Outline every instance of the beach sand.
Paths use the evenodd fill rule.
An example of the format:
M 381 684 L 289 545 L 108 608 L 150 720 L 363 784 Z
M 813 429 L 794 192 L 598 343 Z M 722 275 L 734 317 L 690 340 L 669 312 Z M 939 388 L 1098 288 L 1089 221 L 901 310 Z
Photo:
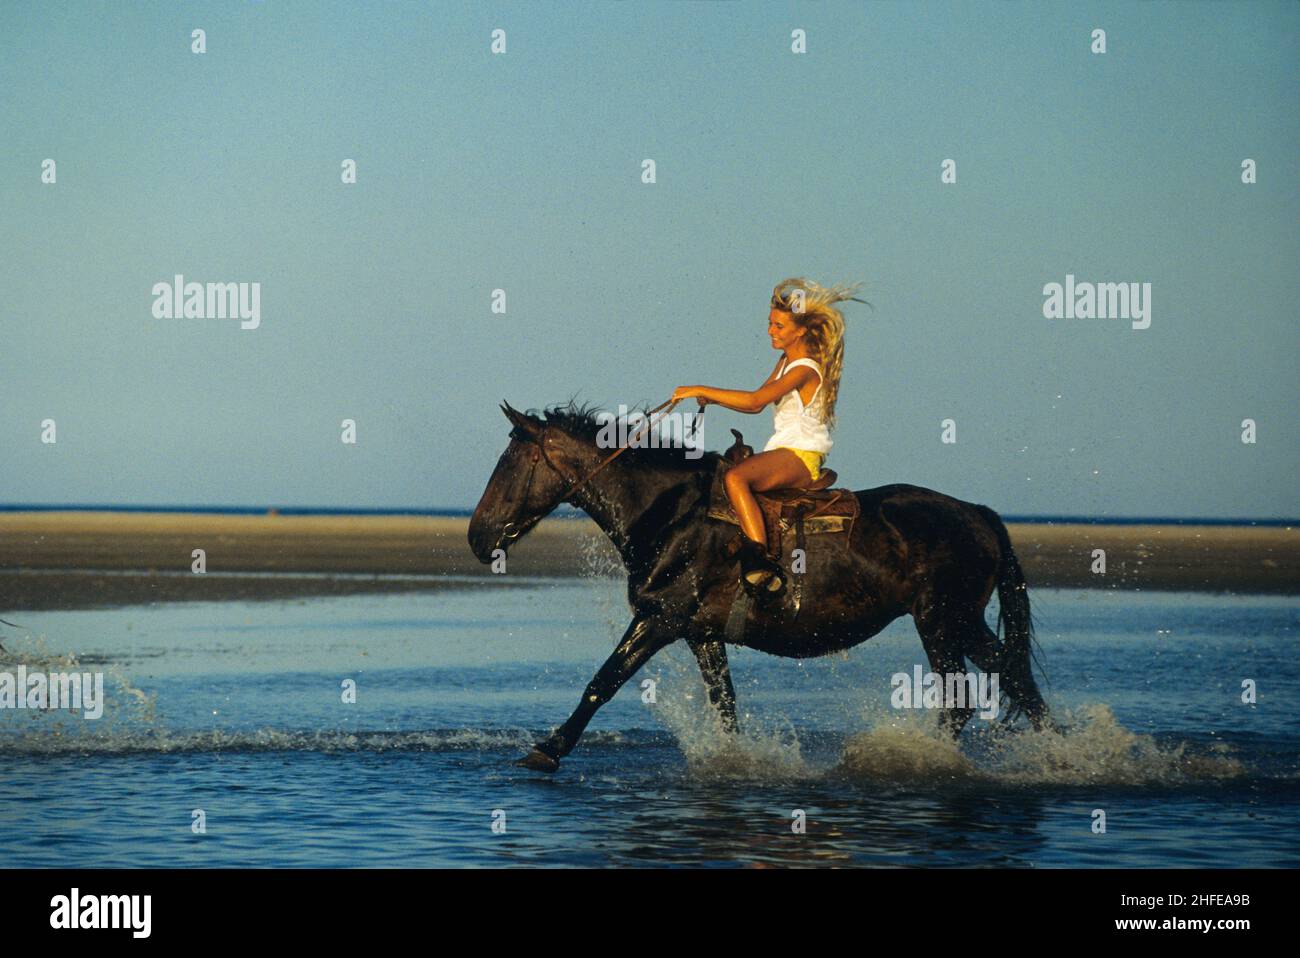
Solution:
M 466 539 L 468 519 L 414 516 L 301 516 L 182 513 L 18 512 L 0 514 L 0 612 L 99 607 L 160 601 L 276 599 L 303 596 L 520 585 L 537 576 L 623 575 L 617 555 L 600 530 L 587 519 L 546 519 L 510 551 L 507 574 L 497 576 L 471 556 Z M 1300 593 L 1300 540 L 1294 527 L 1010 523 L 1008 529 L 1030 586 L 1287 594 Z M 1092 574 L 1092 549 L 1106 550 L 1107 574 Z M 190 571 L 195 548 L 206 552 L 207 575 Z

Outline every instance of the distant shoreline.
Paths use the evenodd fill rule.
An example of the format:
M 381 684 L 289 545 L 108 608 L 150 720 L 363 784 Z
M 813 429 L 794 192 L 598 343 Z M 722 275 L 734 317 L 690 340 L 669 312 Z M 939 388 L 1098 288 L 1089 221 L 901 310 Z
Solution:
M 466 516 L 379 514 L 267 514 L 44 510 L 0 512 L 0 614 L 29 610 L 106 607 L 163 601 L 256 600 L 368 592 L 423 591 L 519 585 L 521 577 L 622 576 L 622 568 L 610 542 L 588 518 L 546 520 L 510 551 L 508 575 L 494 575 L 468 552 Z M 1008 523 L 1010 535 L 1030 587 L 1195 591 L 1217 593 L 1300 594 L 1300 539 L 1295 526 L 1132 523 Z M 1093 549 L 1106 550 L 1107 575 L 1091 573 Z M 193 574 L 191 566 L 193 549 L 204 549 L 208 575 Z

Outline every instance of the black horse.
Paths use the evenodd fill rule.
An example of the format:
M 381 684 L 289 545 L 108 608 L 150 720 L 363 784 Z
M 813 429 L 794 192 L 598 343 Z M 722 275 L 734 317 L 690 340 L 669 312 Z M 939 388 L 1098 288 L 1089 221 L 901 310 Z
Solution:
M 706 516 L 714 474 L 722 457 L 711 451 L 692 459 L 680 448 L 628 448 L 594 476 L 590 475 L 608 456 L 596 441 L 602 427 L 593 411 L 570 404 L 544 410 L 544 419 L 501 406 L 514 428 L 469 524 L 468 543 L 478 560 L 489 563 L 564 501 L 584 510 L 607 534 L 625 562 L 632 619 L 618 646 L 592 679 L 571 717 L 519 763 L 536 770 L 553 771 L 574 747 L 597 710 L 657 652 L 681 638 L 698 660 L 710 701 L 728 730 L 737 730 L 735 699 L 725 646 L 727 620 L 741 579 L 730 546 L 737 528 Z M 933 672 L 942 675 L 963 672 L 966 658 L 985 672 L 998 672 L 1001 691 L 1037 728 L 1052 724 L 1031 670 L 1032 623 L 1026 584 L 1004 524 L 993 510 L 916 486 L 896 484 L 855 492 L 861 507 L 846 547 L 816 545 L 825 536 L 810 537 L 806 551 L 805 596 L 797 618 L 782 605 L 757 638 L 745 636 L 744 644 L 776 655 L 803 658 L 844 650 L 871 638 L 900 616 L 911 613 Z M 942 720 L 953 736 L 960 733 L 974 708 L 948 707 Z M 996 587 L 1000 604 L 1001 639 L 987 626 L 983 612 Z

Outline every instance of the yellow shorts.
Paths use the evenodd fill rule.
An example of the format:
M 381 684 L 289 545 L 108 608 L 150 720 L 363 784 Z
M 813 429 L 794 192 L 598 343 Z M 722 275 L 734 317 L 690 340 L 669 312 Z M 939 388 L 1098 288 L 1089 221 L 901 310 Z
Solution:
M 803 462 L 810 472 L 812 481 L 817 481 L 820 475 L 820 468 L 825 459 L 826 454 L 788 447 L 776 447 L 788 450 L 795 454 Z

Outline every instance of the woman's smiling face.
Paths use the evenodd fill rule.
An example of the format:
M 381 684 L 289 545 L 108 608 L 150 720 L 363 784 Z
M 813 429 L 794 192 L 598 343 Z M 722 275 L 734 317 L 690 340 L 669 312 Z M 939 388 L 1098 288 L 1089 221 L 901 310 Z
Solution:
M 769 314 L 768 334 L 774 349 L 785 350 L 804 335 L 804 329 L 796 324 L 791 313 L 773 307 Z

